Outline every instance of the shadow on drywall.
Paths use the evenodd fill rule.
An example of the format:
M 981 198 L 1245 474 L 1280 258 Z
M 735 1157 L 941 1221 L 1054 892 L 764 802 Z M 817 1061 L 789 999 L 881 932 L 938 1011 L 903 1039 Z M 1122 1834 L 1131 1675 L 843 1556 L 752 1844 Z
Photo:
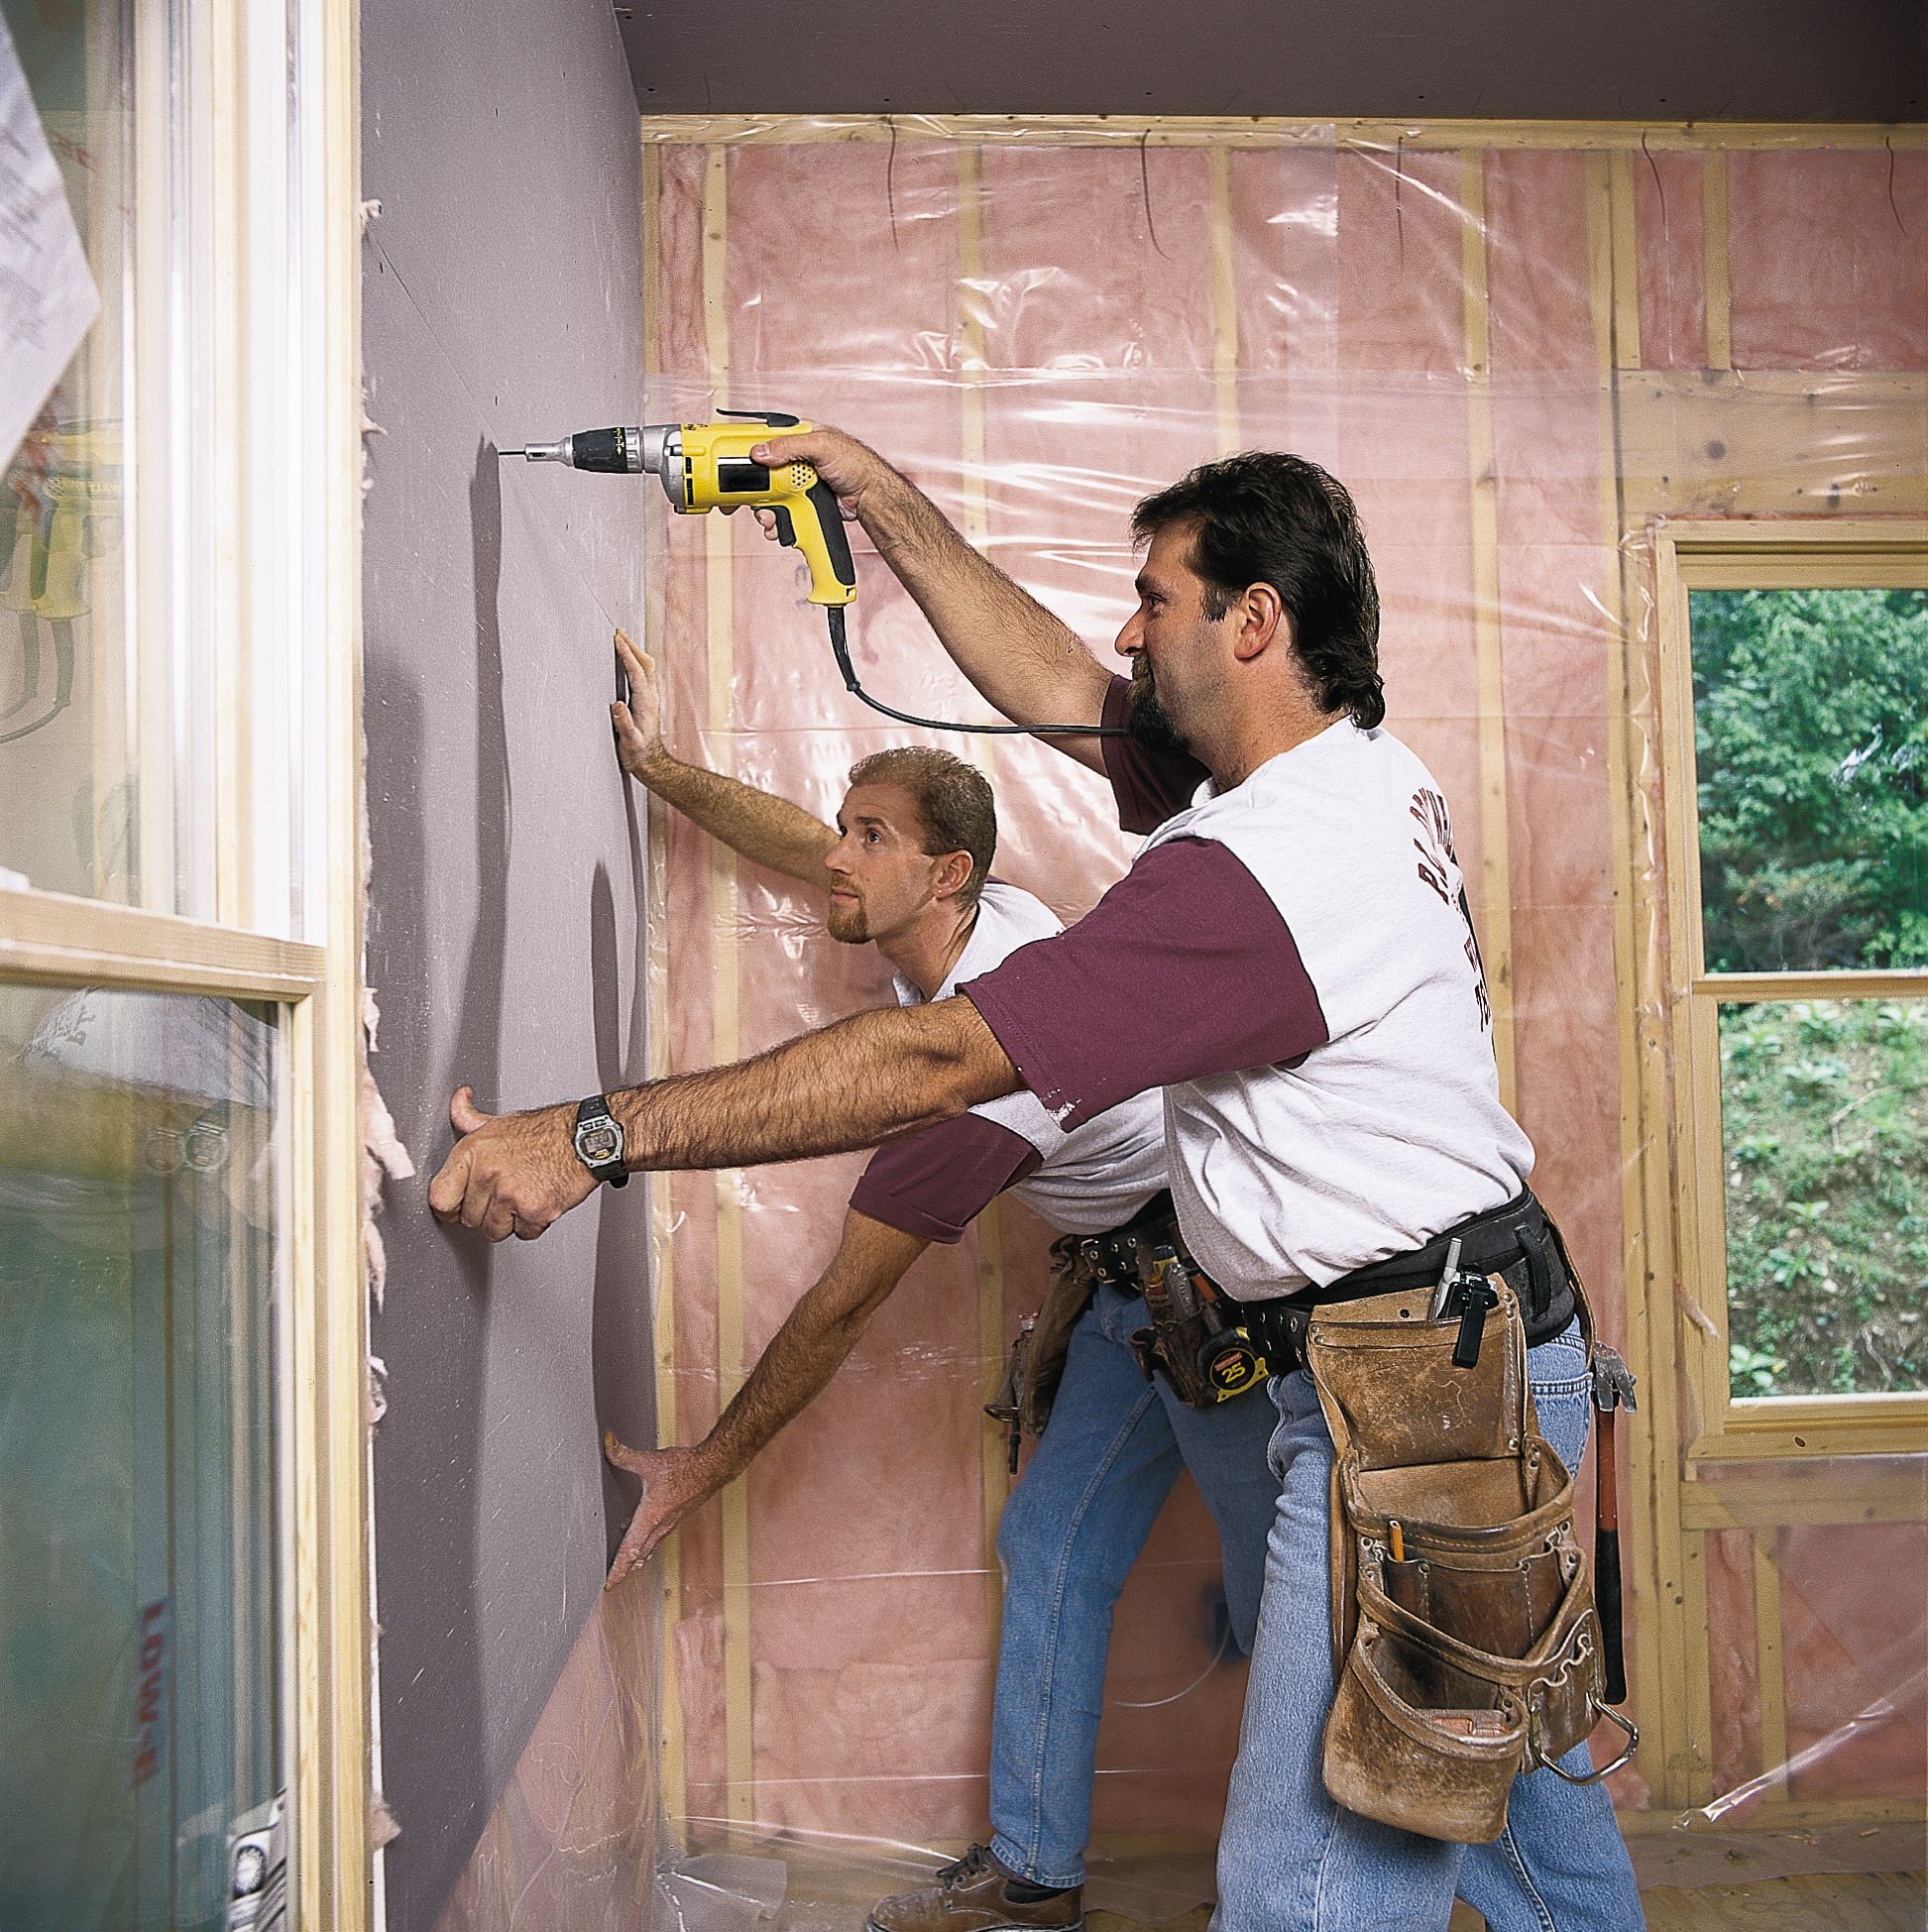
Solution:
M 631 1446 L 653 1446 L 657 1438 L 653 1330 L 650 1317 L 648 1182 L 639 1176 L 623 1191 L 603 1190 L 595 1260 L 592 1319 L 593 1383 L 599 1442 L 607 1429 Z M 630 896 L 633 913 L 627 947 L 630 995 L 624 1013 L 617 897 L 605 865 L 597 864 L 592 881 L 590 928 L 596 1066 L 605 1089 L 640 1082 L 645 1073 L 646 979 L 645 917 L 638 828 L 633 796 L 625 796 L 634 884 Z M 601 1473 L 607 1561 L 613 1559 L 636 1500 L 634 1482 L 618 1476 L 605 1459 Z

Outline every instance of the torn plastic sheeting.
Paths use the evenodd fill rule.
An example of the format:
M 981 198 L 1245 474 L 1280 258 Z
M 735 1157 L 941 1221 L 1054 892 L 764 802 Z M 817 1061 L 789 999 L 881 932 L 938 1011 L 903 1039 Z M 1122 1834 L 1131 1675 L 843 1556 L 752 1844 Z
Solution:
M 1924 1692 L 1928 1692 L 1928 1668 L 1918 1670 L 1898 1685 L 1892 1694 L 1883 1694 L 1813 1744 L 1794 1754 L 1783 1763 L 1749 1780 L 1698 1809 L 1696 1816 L 1712 1825 L 1744 1815 L 1765 1797 L 1785 1793 L 1794 1782 L 1871 1732 L 1894 1725 L 1923 1701 Z
M 922 1887 L 949 1856 L 924 1846 L 807 1833 L 763 1834 L 752 1830 L 736 1834 L 738 1851 L 669 1859 L 657 1875 L 655 1932 L 753 1932 L 757 1922 L 775 1915 L 784 1932 L 848 1932 L 879 1898 Z M 1086 1912 L 1101 1911 L 1144 1925 L 1165 1925 L 1213 1900 L 1213 1884 L 1209 1857 L 1138 1853 L 1127 1859 L 1094 1858 L 1083 1889 Z M 691 1831 L 714 1830 L 722 1821 L 689 1820 Z

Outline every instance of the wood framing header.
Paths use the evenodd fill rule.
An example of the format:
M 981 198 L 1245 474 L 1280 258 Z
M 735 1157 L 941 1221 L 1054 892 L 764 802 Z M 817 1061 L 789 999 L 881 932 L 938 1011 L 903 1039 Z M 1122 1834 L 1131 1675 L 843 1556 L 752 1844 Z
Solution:
M 645 144 L 753 144 L 774 145 L 918 139 L 1017 145 L 1109 145 L 1356 148 L 1391 153 L 1488 149 L 1677 152 L 1752 150 L 1916 150 L 1928 148 L 1928 124 L 1698 123 L 1338 119 L 1326 120 L 1246 116 L 1230 117 L 868 114 L 810 115 L 645 115 L 641 134 Z

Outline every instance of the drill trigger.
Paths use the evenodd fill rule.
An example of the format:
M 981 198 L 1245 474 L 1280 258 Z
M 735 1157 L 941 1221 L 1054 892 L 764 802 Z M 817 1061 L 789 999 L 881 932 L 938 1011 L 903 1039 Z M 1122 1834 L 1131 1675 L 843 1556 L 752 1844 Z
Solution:
M 796 547 L 796 538 L 794 524 L 789 509 L 781 504 L 770 505 L 773 513 L 779 543 L 786 547 Z

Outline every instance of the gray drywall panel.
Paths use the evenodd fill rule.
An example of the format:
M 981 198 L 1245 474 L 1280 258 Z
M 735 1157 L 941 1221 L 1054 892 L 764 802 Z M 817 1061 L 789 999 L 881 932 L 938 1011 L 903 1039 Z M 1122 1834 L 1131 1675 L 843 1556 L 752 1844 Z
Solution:
M 612 18 L 596 0 L 565 0 L 536 11 L 495 0 L 363 0 L 364 192 L 381 203 L 364 252 L 364 340 L 371 435 L 365 533 L 365 703 L 372 864 L 367 969 L 383 1015 L 374 1071 L 421 1175 L 387 1191 L 388 1297 L 372 1344 L 387 1366 L 390 1409 L 376 1439 L 376 1511 L 385 1789 L 402 1829 L 387 1863 L 393 1932 L 430 1932 L 592 1607 L 627 1509 L 600 1458 L 600 1428 L 654 1441 L 644 1190 L 604 1191 L 537 1242 L 496 1248 L 430 1220 L 424 1187 L 450 1145 L 448 1093 L 468 1080 L 486 1106 L 538 1104 L 640 1079 L 644 1065 L 642 817 L 616 764 L 608 725 L 613 625 L 640 617 L 642 482 L 497 463 L 496 444 L 641 416 L 639 172 L 635 113 Z
M 1928 11 L 1919 0 L 1861 0 L 1825 7 L 1808 0 L 1673 0 L 1666 6 L 1549 5 L 1543 0 L 1191 0 L 1184 8 L 1130 0 L 953 0 L 947 5 L 906 6 L 902 0 L 738 0 L 730 7 L 618 6 L 643 114 L 984 113 L 1524 119 L 1886 121 L 1919 119 L 1928 100 Z

